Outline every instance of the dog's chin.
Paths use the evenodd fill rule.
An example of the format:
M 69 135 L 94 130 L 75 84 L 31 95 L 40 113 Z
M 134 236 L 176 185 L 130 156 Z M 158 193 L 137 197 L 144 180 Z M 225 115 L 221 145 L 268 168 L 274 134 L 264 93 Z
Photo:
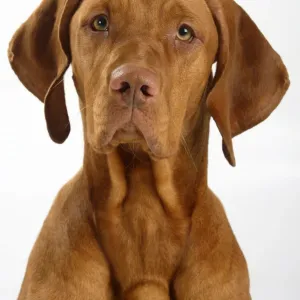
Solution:
M 100 154 L 109 154 L 117 148 L 119 148 L 127 152 L 129 152 L 135 155 L 147 154 L 151 159 L 155 160 L 159 160 L 168 158 L 172 156 L 176 153 L 174 149 L 164 149 L 163 144 L 156 139 L 151 136 L 144 136 L 142 132 L 133 124 L 127 124 L 119 129 L 115 131 L 115 133 L 111 135 L 111 138 L 104 143 L 97 144 L 91 143 L 92 147 L 94 151 Z

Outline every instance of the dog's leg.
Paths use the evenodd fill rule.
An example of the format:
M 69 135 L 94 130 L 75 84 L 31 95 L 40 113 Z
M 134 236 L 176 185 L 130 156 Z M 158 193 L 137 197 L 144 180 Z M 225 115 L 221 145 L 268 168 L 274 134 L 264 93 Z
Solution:
M 172 287 L 176 300 L 250 300 L 249 285 L 249 277 L 246 262 L 225 215 L 224 209 L 218 199 L 209 191 L 207 195 L 199 200 L 194 212 L 192 219 L 192 223 L 189 241 L 185 254 L 177 273 Z
M 86 183 L 84 176 L 80 173 L 75 178 L 65 185 L 59 193 L 44 224 L 30 256 L 25 277 L 18 300 L 76 300 L 80 299 L 89 300 L 114 300 L 111 285 L 111 278 L 110 269 L 102 250 L 97 240 L 97 236 L 93 221 L 93 214 Z

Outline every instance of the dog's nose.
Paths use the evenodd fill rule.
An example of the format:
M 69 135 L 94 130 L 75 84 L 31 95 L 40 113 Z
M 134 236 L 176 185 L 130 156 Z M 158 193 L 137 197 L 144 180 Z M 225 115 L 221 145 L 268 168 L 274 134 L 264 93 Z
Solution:
M 117 92 L 120 99 L 124 102 L 129 106 L 139 107 L 144 104 L 153 99 L 158 94 L 159 90 L 159 81 L 157 75 L 152 71 L 146 68 L 139 67 L 131 64 L 126 64 L 119 67 L 112 72 L 110 82 L 110 88 L 115 92 Z

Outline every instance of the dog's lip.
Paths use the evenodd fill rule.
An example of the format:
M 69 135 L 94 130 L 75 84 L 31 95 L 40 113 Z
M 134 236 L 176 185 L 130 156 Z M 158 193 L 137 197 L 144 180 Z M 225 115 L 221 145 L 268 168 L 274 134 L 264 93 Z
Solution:
M 130 122 L 126 124 L 120 129 L 123 132 L 135 134 L 138 133 L 140 133 L 137 127 L 134 123 Z
M 138 142 L 144 140 L 144 139 L 143 135 L 133 123 L 127 123 L 121 128 L 117 130 L 114 134 L 111 142 L 112 144 L 121 143 L 127 143 Z

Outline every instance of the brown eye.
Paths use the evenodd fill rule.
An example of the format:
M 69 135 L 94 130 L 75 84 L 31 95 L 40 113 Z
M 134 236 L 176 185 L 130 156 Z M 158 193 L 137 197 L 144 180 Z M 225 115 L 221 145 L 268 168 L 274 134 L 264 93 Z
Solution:
M 109 26 L 108 18 L 104 15 L 100 15 L 95 18 L 94 19 L 91 25 L 93 31 L 107 31 Z
M 184 24 L 180 26 L 177 33 L 177 38 L 182 41 L 191 42 L 195 36 L 195 34 L 192 28 L 187 25 Z

